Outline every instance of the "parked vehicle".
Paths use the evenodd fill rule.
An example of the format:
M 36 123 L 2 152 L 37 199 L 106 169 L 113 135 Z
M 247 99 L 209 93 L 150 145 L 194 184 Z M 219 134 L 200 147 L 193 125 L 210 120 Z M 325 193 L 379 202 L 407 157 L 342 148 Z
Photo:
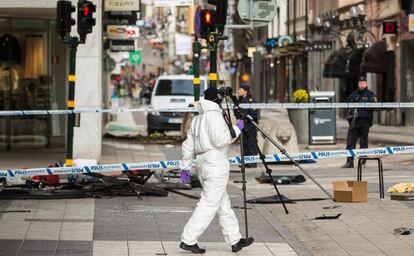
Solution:
M 173 109 L 178 108 L 180 109 L 190 107 L 188 106 L 194 102 L 194 94 L 193 75 L 169 75 L 165 76 L 160 76 L 157 80 L 153 90 L 152 89 L 151 103 L 151 107 L 155 109 Z M 184 113 L 176 112 L 169 112 L 156 111 L 152 112 L 148 112 L 147 119 L 148 127 L 147 125 L 148 135 L 156 131 L 162 132 L 167 131 L 179 131 L 183 120 Z M 200 98 L 202 98 L 204 90 L 206 87 L 208 82 L 206 77 L 200 77 Z

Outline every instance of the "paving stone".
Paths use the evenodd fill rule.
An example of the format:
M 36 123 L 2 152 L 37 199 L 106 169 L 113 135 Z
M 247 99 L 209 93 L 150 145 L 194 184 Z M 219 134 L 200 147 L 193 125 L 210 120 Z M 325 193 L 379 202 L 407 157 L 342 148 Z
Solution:
M 30 225 L 30 223 L 26 222 L 18 222 L 2 220 L 0 222 L 0 239 L 10 239 L 10 240 L 14 239 L 18 240 L 20 239 L 24 239 L 26 235 Z
M 273 254 L 267 245 L 263 243 L 258 243 L 256 242 L 254 243 L 248 247 L 242 249 L 241 251 L 237 252 L 237 255 L 243 256 L 246 255 L 258 255 L 269 256 L 273 255 Z M 279 255 L 278 253 L 277 255 Z
M 228 244 L 221 242 L 204 242 L 199 244 L 201 245 L 199 246 L 206 248 L 206 253 L 202 255 L 212 256 L 219 255 L 228 256 L 232 256 L 236 255 L 231 251 L 230 247 L 231 248 Z
M 303 242 L 304 245 L 311 251 L 313 255 L 328 256 L 346 256 L 351 255 L 341 247 L 337 242 L 330 240 L 308 240 Z
M 93 255 L 96 256 L 127 256 L 128 254 L 128 248 L 127 241 L 93 241 Z
M 174 241 L 175 242 L 163 241 L 162 243 L 166 254 L 169 256 L 173 255 L 176 256 L 188 256 L 190 252 L 186 251 L 185 251 L 180 248 L 179 247 L 180 242 Z M 198 254 L 190 254 L 193 255 L 200 255 Z M 199 247 L 203 247 L 205 246 L 201 246 Z
M 20 251 L 19 256 L 51 256 L 55 255 L 57 245 L 57 241 L 39 240 L 25 240 L 22 246 Z
M 140 242 L 134 241 L 128 241 L 128 245 L 129 255 L 150 256 L 159 255 L 161 255 L 165 252 L 161 241 L 138 241 Z
M 0 240 L 0 255 L 17 255 L 20 247 L 22 243 L 22 240 Z
M 32 240 L 58 240 L 61 228 L 62 223 L 60 222 L 31 222 L 25 239 Z
M 92 256 L 93 254 L 93 242 L 91 241 L 58 241 L 56 252 L 56 256 Z
M 63 222 L 62 225 L 59 240 L 68 240 L 87 241 L 92 241 L 93 237 L 93 222 Z

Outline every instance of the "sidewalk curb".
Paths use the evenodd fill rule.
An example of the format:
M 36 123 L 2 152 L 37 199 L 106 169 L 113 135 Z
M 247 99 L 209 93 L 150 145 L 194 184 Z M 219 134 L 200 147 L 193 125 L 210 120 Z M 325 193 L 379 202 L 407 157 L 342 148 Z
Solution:
M 312 254 L 294 235 L 286 228 L 283 225 L 271 212 L 268 208 L 263 205 L 259 205 L 255 204 L 254 206 L 262 215 L 274 229 L 278 231 L 281 236 L 292 248 L 299 256 L 312 256 Z

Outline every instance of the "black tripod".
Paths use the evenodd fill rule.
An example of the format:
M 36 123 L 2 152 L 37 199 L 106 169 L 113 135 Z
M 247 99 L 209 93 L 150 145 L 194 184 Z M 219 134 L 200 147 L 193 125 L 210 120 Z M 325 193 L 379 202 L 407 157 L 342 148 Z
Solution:
M 263 128 L 258 125 L 250 115 L 246 115 L 239 106 L 239 101 L 232 93 L 228 93 L 224 96 L 228 96 L 232 99 L 234 106 L 234 112 L 237 119 L 243 119 L 248 124 L 254 125 L 270 142 L 278 148 L 280 152 L 284 155 L 309 178 L 330 198 L 334 200 L 333 196 L 300 165 L 298 161 L 294 160 L 292 156 L 267 133 Z M 268 166 L 265 160 L 265 156 L 260 149 L 257 144 L 257 142 L 254 142 L 259 154 L 259 156 L 274 187 L 287 215 L 289 213 L 286 207 L 285 202 L 279 191 L 275 182 L 272 175 L 272 170 Z M 245 214 L 247 215 L 246 202 L 245 171 L 245 167 L 244 154 L 242 144 L 241 147 L 241 165 L 242 178 L 243 188 L 242 186 L 244 200 Z M 246 222 L 247 227 L 247 217 L 245 215 Z M 246 133 L 245 136 L 249 136 Z

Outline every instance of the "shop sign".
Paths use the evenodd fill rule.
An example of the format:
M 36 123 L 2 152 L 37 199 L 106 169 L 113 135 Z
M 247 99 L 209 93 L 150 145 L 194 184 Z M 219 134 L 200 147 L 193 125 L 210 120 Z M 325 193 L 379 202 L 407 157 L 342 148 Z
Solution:
M 105 0 L 104 4 L 105 11 L 140 11 L 140 0 Z
M 315 41 L 313 42 L 307 43 L 304 48 L 304 51 L 317 51 L 328 50 L 332 50 L 333 46 L 332 41 Z
M 140 50 L 132 52 L 129 53 L 129 59 L 131 64 L 141 64 L 142 62 L 142 51 Z
M 252 22 L 254 27 L 266 26 L 273 20 L 277 12 L 277 4 L 276 0 L 257 0 L 253 1 L 253 8 L 252 17 L 250 16 L 251 12 L 250 7 L 250 0 L 240 0 L 237 7 L 238 13 L 241 19 L 246 22 Z
M 276 38 L 267 38 L 266 41 L 265 45 L 267 49 L 274 49 L 276 48 L 278 39 Z
M 184 34 L 175 33 L 175 45 L 176 55 L 191 55 L 192 51 L 192 37 Z
M 414 32 L 414 14 L 409 14 L 409 32 Z
M 190 6 L 194 5 L 194 4 L 193 0 L 154 0 L 154 6 L 157 7 L 177 6 Z
M 108 39 L 131 39 L 138 38 L 139 36 L 139 28 L 136 26 L 113 25 L 112 25 L 108 25 L 110 26 L 107 26 L 107 35 Z
M 278 38 L 278 47 L 283 47 L 288 45 L 289 44 L 293 43 L 293 41 L 291 37 L 287 35 L 283 36 L 282 36 Z
M 136 24 L 138 17 L 137 12 L 127 11 L 120 11 L 118 12 L 109 12 L 106 14 L 106 18 L 105 23 L 107 25 L 136 25 Z
M 397 22 L 395 21 L 383 21 L 383 25 L 382 23 L 383 29 L 383 34 L 395 34 L 393 35 L 397 34 Z
M 111 52 L 131 52 L 135 51 L 135 40 L 111 40 L 110 43 L 110 48 Z

